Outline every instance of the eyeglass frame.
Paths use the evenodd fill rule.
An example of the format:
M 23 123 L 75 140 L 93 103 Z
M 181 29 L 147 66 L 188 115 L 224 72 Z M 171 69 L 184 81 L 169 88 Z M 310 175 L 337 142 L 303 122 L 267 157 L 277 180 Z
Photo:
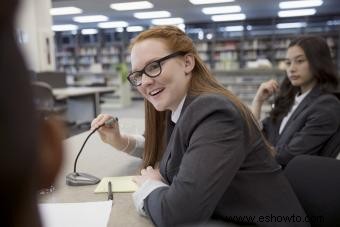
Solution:
M 141 70 L 137 70 L 133 72 L 129 73 L 129 74 L 127 77 L 128 80 L 132 86 L 137 87 L 141 85 L 142 85 L 142 80 L 140 80 L 140 83 L 134 84 L 133 80 L 131 78 L 132 75 L 136 73 L 141 73 L 141 75 L 145 74 L 147 76 L 151 78 L 155 78 L 159 76 L 162 72 L 162 70 L 161 63 L 166 60 L 179 56 L 184 56 L 187 52 L 182 51 L 178 51 L 164 57 L 157 60 L 151 62 L 144 66 L 145 67 Z M 155 63 L 157 63 L 159 66 L 160 71 L 159 72 L 157 75 L 153 76 L 150 75 L 144 70 L 150 65 Z

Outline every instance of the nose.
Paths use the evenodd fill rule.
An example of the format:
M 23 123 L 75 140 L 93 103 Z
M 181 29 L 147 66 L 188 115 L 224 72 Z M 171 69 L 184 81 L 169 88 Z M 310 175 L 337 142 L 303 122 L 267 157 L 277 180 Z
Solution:
M 153 83 L 154 79 L 150 77 L 145 74 L 143 74 L 142 77 L 142 82 L 141 86 L 146 86 Z
M 288 72 L 294 72 L 296 70 L 296 66 L 294 62 L 293 62 L 289 65 L 288 70 Z

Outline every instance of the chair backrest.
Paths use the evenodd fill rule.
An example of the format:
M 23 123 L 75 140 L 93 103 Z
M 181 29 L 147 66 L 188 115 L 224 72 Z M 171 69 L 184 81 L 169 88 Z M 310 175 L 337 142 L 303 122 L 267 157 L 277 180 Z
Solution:
M 40 81 L 36 81 L 32 83 L 34 98 L 34 103 L 38 110 L 43 111 L 53 111 L 54 109 L 55 102 L 53 94 L 52 89 L 49 84 Z
M 336 158 L 340 152 L 340 126 L 338 130 L 331 138 L 330 138 L 323 148 L 319 155 L 321 156 L 328 157 Z
M 340 226 L 340 160 L 332 158 L 316 156 L 300 155 L 289 162 L 284 171 L 298 198 L 301 204 L 309 218 L 311 226 Z
M 66 77 L 66 73 L 64 72 L 46 71 L 48 72 L 40 72 L 36 74 L 36 77 L 37 81 L 40 81 L 48 83 L 52 88 L 63 88 L 67 87 Z

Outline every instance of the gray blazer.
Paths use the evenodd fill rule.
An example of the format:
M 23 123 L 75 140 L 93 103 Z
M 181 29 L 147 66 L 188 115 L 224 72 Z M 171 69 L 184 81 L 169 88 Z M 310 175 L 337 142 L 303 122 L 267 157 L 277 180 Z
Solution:
M 333 135 L 340 129 L 340 102 L 335 95 L 322 93 L 319 87 L 317 85 L 305 98 L 299 105 L 290 118 L 281 134 L 279 134 L 279 130 L 283 116 L 275 123 L 270 118 L 266 118 L 263 122 L 263 131 L 270 143 L 273 144 L 278 152 L 276 158 L 279 163 L 284 166 L 294 157 L 301 154 L 320 155 L 325 145 L 331 137 Z
M 212 94 L 198 96 L 197 98 L 189 97 L 185 100 L 181 115 L 170 136 L 166 150 L 160 164 L 160 170 L 161 174 L 170 187 L 160 187 L 151 192 L 144 202 L 144 209 L 156 226 L 177 226 L 186 223 L 204 222 L 213 219 L 218 219 L 227 222 L 246 223 L 250 224 L 255 223 L 259 226 L 310 226 L 305 223 L 295 223 L 275 221 L 275 217 L 297 215 L 304 219 L 305 214 L 290 186 L 283 174 L 280 167 L 265 148 L 259 132 L 255 134 L 253 139 L 250 139 L 246 124 L 237 108 L 224 96 Z

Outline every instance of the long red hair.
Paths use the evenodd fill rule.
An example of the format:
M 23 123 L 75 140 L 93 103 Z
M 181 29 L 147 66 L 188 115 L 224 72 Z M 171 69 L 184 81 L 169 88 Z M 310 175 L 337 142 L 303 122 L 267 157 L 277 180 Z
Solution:
M 256 121 L 248 108 L 233 94 L 219 83 L 217 81 L 200 58 L 192 40 L 181 30 L 174 26 L 155 26 L 141 33 L 132 40 L 130 47 L 130 50 L 135 44 L 145 40 L 154 38 L 159 39 L 164 42 L 168 49 L 173 52 L 181 51 L 187 53 L 191 53 L 194 57 L 195 61 L 195 65 L 192 73 L 192 77 L 189 86 L 188 95 L 195 96 L 205 93 L 214 93 L 226 96 L 238 109 L 245 120 L 248 127 L 250 136 L 255 134 L 250 131 L 255 130 L 259 131 Z M 161 112 L 157 111 L 149 101 L 145 100 L 145 145 L 143 159 L 143 163 L 144 167 L 149 166 L 153 166 L 160 161 L 166 146 L 166 128 L 169 111 L 165 111 Z M 272 149 L 267 144 L 268 150 Z

